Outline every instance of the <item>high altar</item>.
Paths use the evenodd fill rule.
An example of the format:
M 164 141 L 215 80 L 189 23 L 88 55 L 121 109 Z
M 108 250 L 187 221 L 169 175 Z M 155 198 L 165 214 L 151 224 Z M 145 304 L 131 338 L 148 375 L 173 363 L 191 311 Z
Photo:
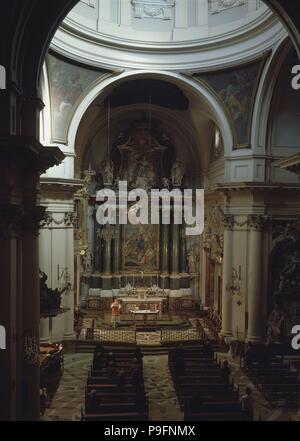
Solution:
M 78 222 L 75 232 L 76 253 L 75 262 L 78 304 L 89 309 L 109 310 L 112 297 L 122 299 L 125 309 L 144 306 L 148 310 L 159 304 L 162 311 L 194 309 L 194 298 L 191 294 L 190 283 L 192 278 L 197 279 L 199 272 L 199 258 L 196 243 L 199 237 L 190 239 L 185 236 L 184 225 L 177 225 L 172 222 L 173 211 L 171 209 L 171 225 L 161 224 L 161 206 L 159 207 L 160 223 L 156 225 L 134 225 L 130 224 L 122 225 L 118 223 L 119 211 L 116 225 L 101 226 L 96 219 L 96 214 L 99 204 L 96 200 L 96 192 L 103 188 L 114 189 L 119 199 L 117 191 L 119 181 L 127 181 L 128 189 L 141 188 L 150 193 L 151 188 L 162 189 L 184 188 L 185 167 L 175 156 L 171 141 L 165 134 L 150 130 L 147 122 L 141 121 L 127 131 L 120 134 L 109 153 L 99 149 L 99 158 L 91 158 L 89 169 L 85 172 L 84 187 L 74 196 Z M 128 203 L 129 212 L 133 206 Z

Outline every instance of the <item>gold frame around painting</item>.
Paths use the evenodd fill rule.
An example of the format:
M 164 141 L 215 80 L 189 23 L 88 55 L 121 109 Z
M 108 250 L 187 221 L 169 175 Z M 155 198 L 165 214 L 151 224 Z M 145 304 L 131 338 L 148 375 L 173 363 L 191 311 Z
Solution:
M 154 225 L 150 224 L 146 225 L 134 225 L 128 224 L 122 226 L 122 271 L 124 272 L 131 273 L 139 271 L 143 271 L 146 274 L 156 273 L 160 268 L 160 225 Z M 152 228 L 156 230 L 155 244 L 153 248 L 155 252 L 156 265 L 152 267 L 147 267 L 147 265 L 135 266 L 129 266 L 126 263 L 126 257 L 124 252 L 126 244 L 126 231 L 129 228 L 135 228 L 140 229 L 141 227 L 146 228 Z M 136 239 L 139 233 L 137 229 Z

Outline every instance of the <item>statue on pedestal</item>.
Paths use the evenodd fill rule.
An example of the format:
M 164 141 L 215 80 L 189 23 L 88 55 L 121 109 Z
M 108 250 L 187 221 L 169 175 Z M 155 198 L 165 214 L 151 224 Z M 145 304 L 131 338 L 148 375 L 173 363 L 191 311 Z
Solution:
M 180 162 L 177 158 L 172 167 L 171 173 L 172 179 L 172 185 L 176 187 L 181 186 L 184 174 L 184 168 L 181 162 Z
M 83 272 L 88 274 L 92 272 L 93 266 L 93 253 L 88 249 L 82 254 L 82 258 Z

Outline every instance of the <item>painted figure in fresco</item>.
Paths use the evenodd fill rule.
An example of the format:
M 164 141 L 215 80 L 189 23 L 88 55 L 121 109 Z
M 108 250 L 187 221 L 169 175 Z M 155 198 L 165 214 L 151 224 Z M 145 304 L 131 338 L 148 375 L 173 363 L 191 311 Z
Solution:
M 181 162 L 180 162 L 177 158 L 172 167 L 171 174 L 172 178 L 172 182 L 174 186 L 180 186 L 182 183 L 183 178 L 184 174 L 184 168 Z

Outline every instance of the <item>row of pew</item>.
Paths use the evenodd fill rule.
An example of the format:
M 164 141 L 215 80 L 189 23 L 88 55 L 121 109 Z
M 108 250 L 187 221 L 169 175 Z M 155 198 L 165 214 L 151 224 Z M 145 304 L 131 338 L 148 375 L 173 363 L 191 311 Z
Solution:
M 300 383 L 298 373 L 297 371 L 291 371 L 289 363 L 285 362 L 283 357 L 273 357 L 266 361 L 258 357 L 253 359 L 244 366 L 244 369 L 246 373 L 251 380 L 262 393 L 266 400 L 273 406 L 297 407 L 300 399 Z
M 203 345 L 198 345 L 186 347 L 180 347 L 170 350 L 169 355 L 169 367 L 172 375 L 173 381 L 181 407 L 184 412 L 184 417 L 185 421 L 238 421 L 242 420 L 242 412 L 239 400 L 239 391 L 230 380 L 229 376 L 225 379 L 222 369 L 215 359 L 213 351 L 209 353 L 208 348 Z
M 109 346 L 99 347 L 95 349 L 93 361 L 88 377 L 85 395 L 85 404 L 81 419 L 84 421 L 143 421 L 148 420 L 148 406 L 144 388 L 142 357 L 140 352 L 136 345 Z

